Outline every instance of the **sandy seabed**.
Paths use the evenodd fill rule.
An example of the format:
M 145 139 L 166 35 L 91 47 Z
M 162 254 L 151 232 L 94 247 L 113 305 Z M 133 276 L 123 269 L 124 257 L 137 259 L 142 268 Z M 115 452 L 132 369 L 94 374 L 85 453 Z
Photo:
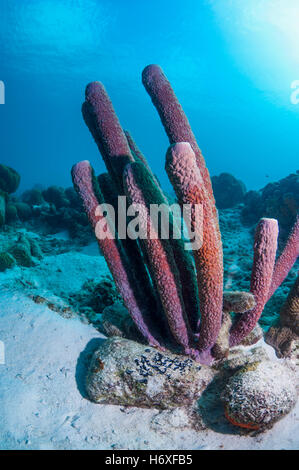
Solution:
M 170 450 L 231 449 L 299 449 L 299 405 L 287 416 L 267 432 L 253 436 L 238 435 L 233 427 L 231 433 L 216 432 L 210 429 L 197 431 L 183 422 L 179 411 L 167 416 L 167 412 L 154 409 L 125 408 L 120 406 L 93 404 L 86 398 L 84 390 L 84 375 L 91 353 L 104 338 L 91 324 L 86 324 L 78 318 L 64 318 L 44 305 L 33 302 L 28 293 L 38 293 L 48 298 L 59 298 L 62 294 L 78 292 L 86 280 L 109 274 L 103 257 L 99 256 L 93 245 L 81 252 L 71 251 L 63 254 L 45 257 L 36 268 L 18 268 L 0 274 L 0 338 L 5 348 L 5 363 L 0 365 L 0 449 L 149 449 L 153 450 L 166 449 Z

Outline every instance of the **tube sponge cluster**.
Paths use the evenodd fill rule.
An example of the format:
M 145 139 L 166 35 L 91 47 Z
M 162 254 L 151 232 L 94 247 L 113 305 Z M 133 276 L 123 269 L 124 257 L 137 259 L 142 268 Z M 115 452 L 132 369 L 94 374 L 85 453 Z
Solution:
M 83 117 L 100 151 L 108 172 L 96 178 L 89 162 L 83 161 L 73 166 L 72 175 L 74 186 L 79 195 L 93 229 L 97 232 L 97 223 L 104 224 L 109 237 L 98 238 L 98 242 L 118 289 L 133 320 L 147 343 L 160 349 L 169 348 L 205 363 L 213 362 L 213 350 L 224 320 L 223 311 L 242 312 L 228 333 L 230 346 L 238 345 L 254 328 L 266 303 L 285 277 L 298 257 L 299 246 L 298 218 L 284 250 L 276 262 L 278 227 L 277 221 L 272 219 L 261 219 L 256 230 L 250 293 L 223 293 L 223 253 L 216 206 L 208 170 L 187 118 L 168 80 L 159 66 L 152 64 L 143 70 L 142 81 L 158 112 L 170 143 L 166 156 L 166 170 L 181 207 L 187 204 L 191 209 L 191 230 L 202 243 L 191 251 L 185 250 L 183 240 L 172 236 L 166 239 L 158 235 L 150 210 L 152 204 L 163 205 L 168 209 L 170 228 L 177 228 L 178 224 L 168 200 L 145 158 L 129 132 L 123 130 L 104 86 L 97 81 L 88 85 L 82 109 Z M 117 232 L 110 233 L 109 217 L 105 215 L 100 205 L 106 203 L 111 204 L 117 213 L 117 196 L 126 196 L 130 203 L 143 208 L 139 217 L 140 230 L 149 235 L 138 240 L 125 238 Z M 202 209 L 202 217 L 194 217 L 198 204 Z

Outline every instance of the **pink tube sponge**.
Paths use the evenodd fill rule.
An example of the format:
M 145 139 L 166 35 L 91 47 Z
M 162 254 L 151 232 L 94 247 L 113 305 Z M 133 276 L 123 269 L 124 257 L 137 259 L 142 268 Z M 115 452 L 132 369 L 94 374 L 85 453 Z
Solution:
M 143 70 L 142 77 L 142 81 L 154 104 L 158 112 L 165 130 L 169 139 L 170 144 L 181 142 L 189 142 L 195 154 L 197 164 L 200 170 L 208 194 L 212 201 L 214 200 L 213 192 L 209 173 L 202 155 L 190 126 L 189 122 L 168 80 L 160 66 L 156 65 L 149 65 Z
M 271 297 L 284 280 L 288 274 L 290 270 L 296 261 L 299 255 L 299 214 L 296 219 L 295 223 L 288 238 L 286 245 L 281 254 L 277 260 L 275 264 L 271 285 L 268 296 L 268 300 Z
M 128 164 L 124 172 L 124 187 L 131 203 L 140 205 L 143 209 L 140 219 L 139 229 L 144 231 L 147 236 L 140 241 L 146 252 L 149 262 L 149 268 L 151 272 L 154 283 L 159 293 L 164 312 L 171 332 L 176 342 L 182 346 L 186 354 L 191 354 L 191 345 L 192 337 L 185 311 L 179 275 L 176 265 L 170 242 L 166 239 L 159 239 L 158 234 L 150 216 L 150 204 L 155 203 L 155 199 L 152 200 L 156 190 L 149 177 L 148 170 L 140 163 Z
M 243 314 L 237 322 L 233 326 L 230 333 L 230 346 L 234 346 L 240 343 L 252 330 L 258 321 L 268 299 L 269 291 L 271 284 L 275 261 L 277 247 L 278 229 L 278 223 L 276 219 L 262 218 L 256 227 L 254 246 L 254 257 L 252 270 L 250 291 L 255 296 L 256 305 L 253 309 Z
M 218 225 L 213 216 L 214 201 L 210 197 L 208 192 L 205 187 L 200 171 L 196 163 L 195 155 L 190 144 L 186 142 L 182 142 L 174 145 L 169 148 L 166 156 L 166 170 L 181 205 L 186 204 L 198 204 L 203 206 L 203 238 L 201 247 L 193 251 L 196 266 L 197 274 L 201 319 L 199 339 L 199 348 L 200 352 L 210 350 L 215 343 L 221 326 L 223 294 L 223 261 L 221 237 Z M 192 219 L 192 230 L 195 230 L 194 219 Z
M 125 135 L 115 112 L 111 101 L 102 83 L 98 82 L 93 82 L 86 86 L 85 99 L 82 108 L 83 117 L 98 146 L 108 170 L 121 189 L 122 182 L 122 176 L 123 170 L 127 163 L 134 160 L 132 155 Z
M 150 323 L 149 313 L 142 306 L 142 300 L 136 294 L 134 288 L 135 283 L 130 264 L 122 247 L 114 237 L 110 230 L 108 222 L 106 226 L 107 237 L 103 239 L 97 238 L 99 246 L 101 250 L 113 277 L 116 285 L 133 320 L 141 333 L 151 345 L 160 347 L 159 343 L 155 338 L 150 330 Z M 72 175 L 74 186 L 81 200 L 93 229 L 95 229 L 98 222 L 105 217 L 95 193 L 93 171 L 88 161 L 82 161 L 72 167 Z

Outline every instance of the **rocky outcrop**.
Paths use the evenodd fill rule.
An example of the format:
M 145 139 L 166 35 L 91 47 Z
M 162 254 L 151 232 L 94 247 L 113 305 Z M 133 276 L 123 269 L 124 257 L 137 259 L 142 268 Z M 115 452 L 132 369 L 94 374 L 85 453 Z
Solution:
M 20 175 L 13 169 L 5 165 L 1 164 L 0 165 L 0 190 L 5 192 L 9 194 L 13 193 L 18 189 L 20 182 Z
M 216 206 L 220 209 L 224 209 L 231 208 L 243 202 L 246 191 L 245 185 L 242 181 L 237 179 L 229 173 L 222 173 L 218 176 L 214 176 L 211 178 L 214 195 L 216 202 Z
M 244 207 L 242 213 L 242 222 L 246 225 L 253 225 L 262 217 L 268 217 L 277 219 L 281 230 L 287 232 L 293 225 L 299 209 L 299 169 L 298 171 L 274 183 L 270 183 L 261 190 L 259 191 L 250 191 L 244 195 Z

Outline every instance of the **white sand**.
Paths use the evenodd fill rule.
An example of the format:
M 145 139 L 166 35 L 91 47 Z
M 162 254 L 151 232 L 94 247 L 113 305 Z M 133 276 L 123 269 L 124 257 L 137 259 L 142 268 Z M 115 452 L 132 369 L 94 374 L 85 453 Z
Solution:
M 90 325 L 83 324 L 79 319 L 65 319 L 43 305 L 35 304 L 21 288 L 17 278 L 35 283 L 29 290 L 41 290 L 57 296 L 62 292 L 79 290 L 81 285 L 88 279 L 108 272 L 102 257 L 85 254 L 75 253 L 46 257 L 39 267 L 27 269 L 16 268 L 0 276 L 0 340 L 5 344 L 5 364 L 0 364 L 0 449 L 182 449 L 299 449 L 299 405 L 290 414 L 268 431 L 255 437 L 226 434 L 210 430 L 195 431 L 189 427 L 182 412 L 169 413 L 135 408 L 126 410 L 118 406 L 96 405 L 84 398 L 83 376 L 89 352 L 104 338 Z

